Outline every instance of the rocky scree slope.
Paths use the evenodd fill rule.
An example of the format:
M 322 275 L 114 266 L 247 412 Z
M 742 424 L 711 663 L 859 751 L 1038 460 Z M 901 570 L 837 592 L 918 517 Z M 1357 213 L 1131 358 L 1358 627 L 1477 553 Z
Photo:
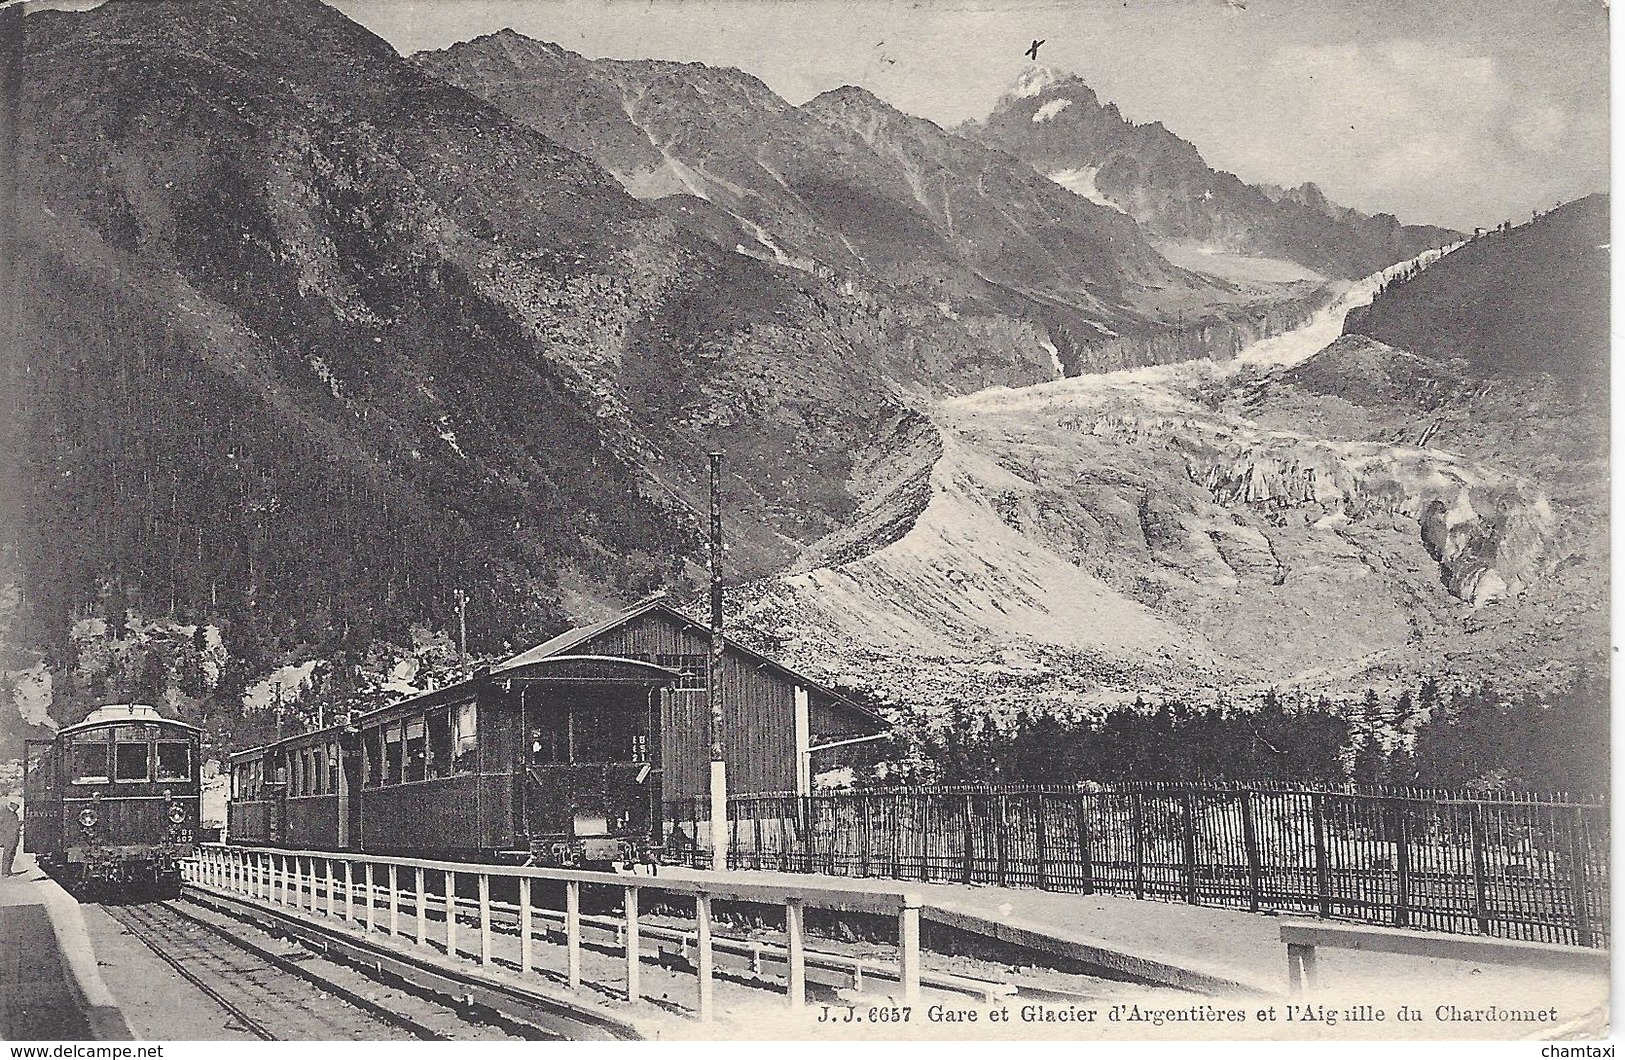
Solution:
M 755 584 L 741 615 L 783 652 L 840 680 L 843 660 L 862 659 L 843 679 L 913 706 L 1089 709 L 1139 691 L 1193 693 L 1289 688 L 1347 693 L 1428 676 L 1494 679 L 1501 687 L 1559 688 L 1596 648 L 1597 542 L 1575 531 L 1560 481 L 1548 486 L 1539 442 L 1508 443 L 1546 426 L 1522 399 L 1493 405 L 1499 387 L 1365 340 L 1335 339 L 1345 312 L 1379 287 L 1377 279 L 1305 331 L 1307 343 L 1266 343 L 1230 364 L 1190 364 L 1103 374 L 949 400 L 936 410 L 944 451 L 930 471 L 928 506 L 906 535 L 864 555 Z M 1477 418 L 1480 444 L 1443 447 L 1434 439 Z M 1473 410 L 1435 425 L 1446 406 Z

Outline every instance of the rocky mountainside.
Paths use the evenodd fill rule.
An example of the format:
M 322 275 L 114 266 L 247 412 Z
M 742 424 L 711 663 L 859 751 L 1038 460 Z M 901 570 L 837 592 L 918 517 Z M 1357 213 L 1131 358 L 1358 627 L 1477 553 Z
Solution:
M 1188 255 L 1238 254 L 1284 260 L 1333 278 L 1355 279 L 1459 238 L 1458 233 L 1426 225 L 1403 225 L 1391 214 L 1369 216 L 1332 202 L 1311 182 L 1292 189 L 1248 185 L 1232 174 L 1211 168 L 1195 146 L 1156 122 L 1141 124 L 1126 120 L 1114 104 L 1102 101 L 1080 77 L 1034 66 L 985 120 L 967 125 L 965 131 L 1013 155 L 1087 198 L 1125 212 L 1181 263 L 1201 261 Z
M 508 30 L 414 57 L 424 68 L 496 104 L 511 116 L 599 162 L 629 190 L 722 245 L 836 282 L 844 289 L 886 302 L 895 312 L 949 318 L 984 341 L 1030 332 L 1070 373 L 1176 358 L 1227 340 L 1235 346 L 1259 336 L 1273 307 L 1314 297 L 1318 285 L 1308 276 L 1261 284 L 1236 282 L 1175 267 L 1148 243 L 1139 225 L 1119 211 L 1072 193 L 1005 154 L 900 112 L 865 90 L 845 86 L 793 107 L 749 74 L 691 63 L 594 60 Z M 1012 380 L 987 378 L 978 358 L 930 365 L 925 373 L 939 393 Z
M 1430 333 L 1456 312 L 1408 291 L 1462 289 L 1470 278 L 1520 299 L 1539 256 L 1499 253 L 1488 279 L 1488 236 L 1440 258 L 1436 253 L 1373 277 L 1297 332 L 1248 348 L 1235 361 L 1141 368 L 944 401 L 933 416 L 945 439 L 941 456 L 916 474 L 918 515 L 904 535 L 754 585 L 740 618 L 764 631 L 763 642 L 842 682 L 917 708 L 1088 710 L 1147 691 L 1202 697 L 1276 688 L 1354 697 L 1362 688 L 1490 679 L 1503 689 L 1549 691 L 1567 686 L 1607 648 L 1606 406 L 1565 398 L 1604 381 L 1577 379 L 1566 365 L 1599 364 L 1606 337 L 1583 323 L 1593 312 L 1594 278 L 1546 304 L 1551 326 L 1590 337 L 1584 356 L 1560 359 L 1554 373 L 1528 374 L 1520 357 L 1439 359 L 1340 332 L 1357 314 Z M 1497 237 L 1504 246 L 1549 245 L 1564 231 L 1564 255 L 1584 255 L 1607 238 L 1594 203 L 1589 227 L 1554 216 Z
M 794 272 L 721 249 L 632 197 L 598 166 L 401 58 L 385 43 L 315 0 L 116 0 L 92 11 L 29 16 L 23 69 L 20 300 L 28 359 L 18 383 L 25 426 L 24 495 L 12 515 L 23 591 L 7 621 L 18 636 L 0 670 L 56 673 L 60 712 L 83 700 L 177 686 L 137 654 L 122 670 L 75 670 L 78 621 L 99 614 L 120 637 L 130 614 L 219 630 L 246 675 L 296 653 L 364 653 L 376 637 L 403 641 L 411 624 L 446 627 L 457 588 L 468 589 L 471 646 L 483 652 L 550 632 L 576 616 L 688 577 L 701 544 L 704 452 L 727 444 L 735 565 L 744 572 L 774 569 L 844 523 L 859 504 L 851 456 L 921 420 L 899 400 L 884 327 L 837 313 Z M 153 666 L 181 666 L 168 651 Z

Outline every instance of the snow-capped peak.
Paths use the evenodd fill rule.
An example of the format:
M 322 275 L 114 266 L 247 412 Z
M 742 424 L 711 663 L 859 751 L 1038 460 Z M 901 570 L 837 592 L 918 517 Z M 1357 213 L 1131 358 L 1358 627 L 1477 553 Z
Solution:
M 1063 75 L 1052 68 L 1044 66 L 1031 66 L 1019 76 L 1010 91 L 1010 95 L 1016 98 L 1030 98 L 1038 95 L 1046 89 L 1061 80 Z

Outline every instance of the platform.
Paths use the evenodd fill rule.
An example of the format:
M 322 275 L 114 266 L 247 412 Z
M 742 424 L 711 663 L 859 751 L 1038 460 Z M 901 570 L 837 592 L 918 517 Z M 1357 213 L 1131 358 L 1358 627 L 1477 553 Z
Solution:
M 97 958 L 78 903 L 36 867 L 32 855 L 20 855 L 12 876 L 0 880 L 0 1040 L 130 1040 L 133 1036 L 120 1008 L 98 972 Z
M 1280 916 L 1222 908 L 1103 895 L 908 881 L 905 885 L 922 894 L 922 923 L 946 927 L 1024 950 L 1038 959 L 1045 956 L 1080 962 L 1119 976 L 1216 997 L 1287 996 L 1289 987 Z M 1332 967 L 1332 979 L 1350 992 L 1386 993 L 1399 983 L 1427 983 L 1432 990 L 1501 998 L 1557 993 L 1586 1011 L 1607 1001 L 1607 977 L 1395 953 L 1328 951 L 1321 960 Z M 736 869 L 727 876 L 770 883 L 810 878 L 854 884 L 853 878 Z M 708 870 L 664 868 L 661 873 L 703 879 L 714 875 Z M 929 930 L 924 944 L 934 948 Z

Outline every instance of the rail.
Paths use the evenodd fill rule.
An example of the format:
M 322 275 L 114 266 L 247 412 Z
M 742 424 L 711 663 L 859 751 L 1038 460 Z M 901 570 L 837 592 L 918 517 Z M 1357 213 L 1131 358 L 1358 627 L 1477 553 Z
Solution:
M 564 935 L 566 978 L 570 991 L 582 991 L 582 896 L 584 887 L 621 891 L 622 911 L 617 927 L 624 960 L 623 993 L 630 1002 L 640 1000 L 640 962 L 643 954 L 639 896 L 644 892 L 680 897 L 693 903 L 698 1019 L 707 1022 L 714 1018 L 715 953 L 722 947 L 713 935 L 713 904 L 719 900 L 781 906 L 785 915 L 783 957 L 787 970 L 789 1006 L 796 1010 L 806 1006 L 806 909 L 869 913 L 896 917 L 899 943 L 896 975 L 905 1001 L 918 1002 L 920 991 L 920 894 L 907 889 L 882 887 L 848 888 L 813 882 L 791 885 L 613 875 L 595 871 L 477 864 L 313 850 L 205 845 L 185 869 L 189 882 L 226 893 L 343 921 L 358 921 L 369 933 L 380 932 L 428 947 L 430 909 L 442 915 L 441 939 L 450 959 L 473 958 L 484 968 L 492 964 L 493 920 L 492 880 L 516 881 L 520 974 L 535 971 L 535 922 L 547 913 L 532 902 L 534 883 L 542 880 L 565 886 Z M 459 879 L 474 878 L 476 932 L 465 955 L 459 920 Z M 411 934 L 402 933 L 402 912 L 409 906 L 414 924 Z M 364 896 L 365 908 L 357 915 L 358 894 Z M 440 883 L 438 895 L 428 884 Z
M 1610 968 L 1610 952 L 1595 948 L 1509 940 L 1462 937 L 1378 927 L 1327 924 L 1318 922 L 1290 922 L 1280 925 L 1280 937 L 1286 949 L 1290 993 L 1298 995 L 1314 989 L 1317 984 L 1317 950 L 1322 947 L 1521 966 L 1537 969 L 1607 976 Z

